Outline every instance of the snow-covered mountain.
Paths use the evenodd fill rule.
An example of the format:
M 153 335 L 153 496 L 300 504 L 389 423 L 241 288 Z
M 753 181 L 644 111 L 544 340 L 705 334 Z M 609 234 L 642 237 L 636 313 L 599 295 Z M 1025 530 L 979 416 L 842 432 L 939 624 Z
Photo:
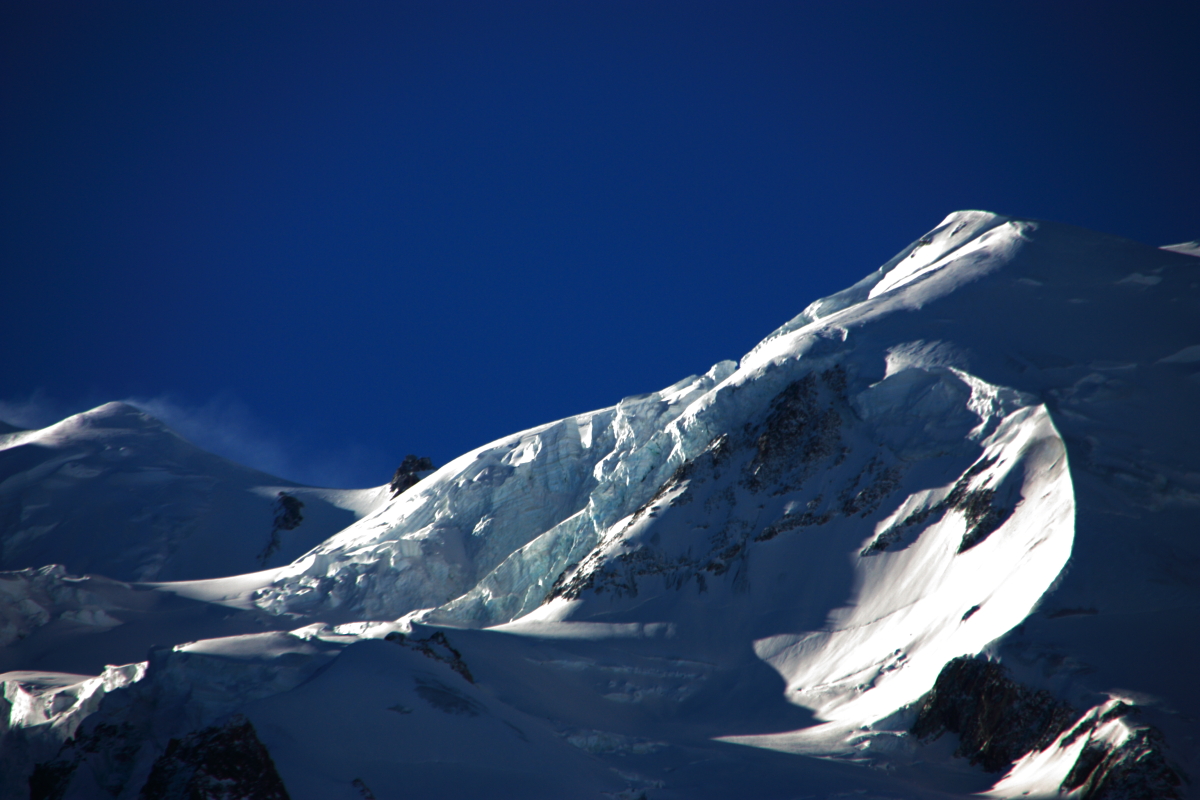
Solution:
M 349 496 L 290 486 L 197 452 L 128 407 L 106 406 L 42 431 L 5 434 L 2 457 L 28 447 L 0 489 L 11 524 L 5 531 L 5 565 L 30 568 L 0 576 L 13 630 L 6 685 L 5 797 L 148 797 L 715 797 L 1186 797 L 1199 765 L 1200 699 L 1193 673 L 1200 646 L 1200 264 L 1187 244 L 1158 249 L 1069 226 L 958 211 L 855 286 L 813 303 L 745 356 L 651 394 L 515 434 L 463 455 L 394 499 L 384 487 Z M 281 490 L 334 513 L 361 515 L 284 566 L 252 572 Z M 230 555 L 193 565 L 192 537 L 209 550 L 223 531 Z M 138 516 L 164 504 L 174 510 L 169 534 Z M 226 488 L 197 500 L 188 476 L 204 476 Z M 136 469 L 111 466 L 137 442 Z M 147 490 L 156 470 L 171 474 L 170 488 Z M 144 663 L 130 647 L 157 641 Z
M 39 430 L 0 432 L 0 569 L 13 570 L 59 563 L 75 574 L 94 573 L 122 581 L 183 580 L 217 577 L 285 564 L 362 516 L 387 497 L 382 489 L 345 491 L 305 488 L 200 450 L 150 416 L 125 403 L 110 403 Z M 301 522 L 279 537 L 280 548 L 263 559 L 271 539 L 281 491 L 303 503 Z

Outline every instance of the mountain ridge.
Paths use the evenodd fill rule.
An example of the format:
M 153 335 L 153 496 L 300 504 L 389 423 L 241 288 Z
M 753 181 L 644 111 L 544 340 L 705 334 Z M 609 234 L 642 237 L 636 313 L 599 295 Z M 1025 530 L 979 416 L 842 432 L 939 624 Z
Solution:
M 118 796 L 133 796 L 151 773 L 194 768 L 167 762 L 168 742 L 218 741 L 228 727 L 250 725 L 292 797 L 393 796 L 419 789 L 468 798 L 497 785 L 532 796 L 775 797 L 855 791 L 904 798 L 960 796 L 1182 797 L 1196 768 L 1200 693 L 1187 673 L 1200 645 L 1178 633 L 1200 626 L 1200 544 L 1194 534 L 1200 499 L 1200 368 L 1191 353 L 1200 343 L 1200 263 L 1189 255 L 1067 226 L 968 210 L 954 213 L 855 286 L 815 302 L 745 355 L 661 390 L 513 434 L 470 451 L 279 568 L 244 576 L 152 588 L 239 609 L 226 634 L 155 650 L 145 666 L 101 684 L 9 678 L 5 693 L 31 709 L 8 735 L 36 752 L 20 768 L 53 764 L 65 797 L 87 797 L 90 785 L 117 786 Z M 86 737 L 126 730 L 87 752 L 64 744 L 54 725 Z M 95 755 L 122 751 L 140 753 L 131 772 Z
M 284 556 L 292 557 L 344 527 L 378 500 L 381 490 L 317 490 L 239 465 L 196 447 L 157 419 L 128 404 L 115 401 L 69 417 L 48 427 L 0 434 L 0 569 L 20 569 L 61 562 L 74 574 L 94 572 L 122 581 L 173 580 L 219 577 L 258 569 L 256 557 L 268 540 L 274 506 L 281 491 L 296 494 L 307 502 L 307 523 L 286 543 Z M 91 536 L 98 522 L 109 538 Z

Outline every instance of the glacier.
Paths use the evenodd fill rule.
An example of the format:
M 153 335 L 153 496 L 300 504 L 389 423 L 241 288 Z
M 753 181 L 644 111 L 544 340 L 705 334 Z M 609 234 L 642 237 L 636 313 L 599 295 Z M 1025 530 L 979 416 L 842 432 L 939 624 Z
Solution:
M 666 798 L 840 796 L 1185 797 L 1196 768 L 1200 699 L 1189 666 L 1197 661 L 1200 602 L 1200 425 L 1200 262 L 1189 244 L 1157 248 L 1056 223 L 957 211 L 854 286 L 810 304 L 744 356 L 655 392 L 504 437 L 458 457 L 395 498 L 383 488 L 341 493 L 289 484 L 202 453 L 138 411 L 115 403 L 42 430 L 0 434 L 0 507 L 6 508 L 0 602 L 6 716 L 3 797 L 143 797 L 172 778 L 179 793 L 217 784 L 219 768 L 203 748 L 250 737 L 271 757 L 254 761 L 293 797 L 477 796 Z M 286 543 L 291 562 L 260 570 L 253 562 L 278 491 L 299 496 L 314 513 Z M 118 533 L 80 543 L 85 526 Z

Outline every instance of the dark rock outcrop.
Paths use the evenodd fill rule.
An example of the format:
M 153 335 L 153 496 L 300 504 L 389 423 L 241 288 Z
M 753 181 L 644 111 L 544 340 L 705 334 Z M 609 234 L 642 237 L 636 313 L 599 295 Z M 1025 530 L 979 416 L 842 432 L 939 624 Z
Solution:
M 1044 690 L 1035 690 L 1010 679 L 1006 669 L 997 663 L 964 657 L 952 660 L 942 669 L 933 689 L 923 701 L 911 733 L 926 741 L 949 731 L 960 737 L 956 754 L 991 772 L 1002 772 L 1027 753 L 1048 748 L 1068 729 L 1058 746 L 1067 747 L 1084 735 L 1089 738 L 1060 788 L 1083 800 L 1178 800 L 1183 779 L 1167 762 L 1162 734 L 1154 727 L 1135 727 L 1119 745 L 1090 734 L 1115 719 L 1138 713 L 1136 708 L 1121 702 L 1102 712 L 1098 708 L 1082 716 Z
M 955 753 L 990 772 L 1002 771 L 1028 752 L 1048 746 L 1077 719 L 1078 713 L 1071 706 L 1056 700 L 1048 691 L 1031 689 L 1012 680 L 1003 666 L 990 661 L 961 657 L 952 660 L 942 669 L 931 692 L 925 697 L 911 732 L 921 740 L 935 739 L 948 731 L 959 736 L 959 745 Z
M 252 724 L 245 717 L 235 716 L 222 726 L 212 726 L 192 733 L 181 739 L 171 739 L 165 752 L 155 762 L 148 778 L 139 795 L 140 800 L 289 800 L 289 796 L 268 751 L 258 738 Z
M 838 364 L 818 376 L 811 373 L 787 386 L 772 402 L 770 410 L 754 442 L 756 453 L 745 467 L 744 484 L 753 491 L 760 491 L 768 485 L 780 483 L 784 473 L 794 472 L 830 456 L 837 455 L 841 442 L 842 417 L 838 409 L 845 404 L 846 374 Z M 790 481 L 784 490 L 795 488 Z
M 932 515 L 942 515 L 951 510 L 959 511 L 965 516 L 967 528 L 957 552 L 963 553 L 983 541 L 1003 524 L 1012 513 L 1012 509 L 995 505 L 996 492 L 994 488 L 983 487 L 972 490 L 969 486 L 971 480 L 996 462 L 996 457 L 981 459 L 966 472 L 942 501 L 909 516 L 903 521 L 880 534 L 861 552 L 861 556 L 876 555 L 903 540 L 905 529 L 925 523 Z
M 748 558 L 754 542 L 766 541 L 798 528 L 823 525 L 839 514 L 868 516 L 898 485 L 900 470 L 875 457 L 853 478 L 836 505 L 821 511 L 822 495 L 809 502 L 808 512 L 786 515 L 758 530 L 755 513 L 737 513 L 734 481 L 757 495 L 772 486 L 772 497 L 798 491 L 814 475 L 842 466 L 850 449 L 841 438 L 846 405 L 847 376 L 843 367 L 837 365 L 791 382 L 774 397 L 758 425 L 747 424 L 739 434 L 715 436 L 704 451 L 680 465 L 651 498 L 631 515 L 618 536 L 643 517 L 657 518 L 671 507 L 685 506 L 694 500 L 696 487 L 711 481 L 699 529 L 713 528 L 703 545 L 672 553 L 646 542 L 628 543 L 618 552 L 602 544 L 558 574 L 542 603 L 558 598 L 577 599 L 585 592 L 610 593 L 618 597 L 637 597 L 640 578 L 659 578 L 668 589 L 680 590 L 694 581 L 698 593 L 707 592 L 709 578 L 728 575 L 735 590 L 746 589 Z M 740 461 L 740 475 L 732 473 Z
M 409 453 L 397 469 L 390 483 L 393 498 L 415 485 L 422 479 L 419 473 L 434 470 L 435 467 L 429 457 L 418 457 Z
M 449 640 L 442 631 L 436 631 L 426 638 L 422 639 L 407 637 L 402 633 L 394 631 L 385 636 L 386 640 L 417 651 L 428 657 L 446 664 L 454 671 L 470 683 L 474 683 L 474 678 L 462 657 L 461 652 L 452 646 Z
M 111 724 L 101 723 L 87 730 L 81 730 L 64 744 L 55 760 L 36 764 L 29 779 L 30 800 L 60 800 L 65 794 L 81 763 L 86 761 L 103 764 L 105 768 L 98 779 L 100 786 L 115 797 L 128 781 L 141 745 L 142 732 L 129 723 Z
M 1168 764 L 1164 753 L 1165 743 L 1161 732 L 1151 726 L 1133 730 L 1127 739 L 1115 746 L 1101 739 L 1090 739 L 1061 785 L 1063 792 L 1077 792 L 1080 800 L 1176 800 L 1182 796 L 1179 791 L 1182 781 L 1178 773 Z M 1138 708 L 1120 702 L 1104 714 L 1091 714 L 1064 738 L 1064 742 L 1072 741 L 1115 718 L 1138 713 Z
M 29 779 L 30 796 L 31 800 L 59 800 L 63 797 L 77 766 L 76 762 L 60 760 L 35 764 L 33 772 Z
M 259 556 L 260 566 L 265 566 L 270 558 L 281 547 L 280 532 L 294 530 L 300 525 L 303 520 L 302 510 L 304 503 L 297 498 L 285 492 L 279 492 L 277 499 L 271 534 L 268 543 Z

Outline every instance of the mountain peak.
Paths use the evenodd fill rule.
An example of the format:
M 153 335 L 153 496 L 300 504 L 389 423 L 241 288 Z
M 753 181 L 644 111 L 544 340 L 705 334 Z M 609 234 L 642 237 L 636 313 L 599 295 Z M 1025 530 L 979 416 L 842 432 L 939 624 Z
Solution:
M 71 418 L 77 418 L 90 424 L 102 427 L 166 427 L 164 423 L 133 405 L 122 401 L 112 401 L 76 415 Z
M 949 748 L 922 744 L 945 729 L 960 736 L 958 755 L 1008 772 L 989 797 L 1058 796 L 1086 785 L 1093 795 L 1179 797 L 1176 769 L 1194 772 L 1200 703 L 1186 665 L 1200 660 L 1194 631 L 1200 599 L 1200 547 L 1194 534 L 1199 491 L 1200 263 L 1184 254 L 1062 224 L 964 210 L 951 215 L 853 287 L 815 302 L 748 355 L 650 394 L 515 433 L 462 455 L 396 498 L 383 486 L 355 523 L 320 529 L 320 490 L 269 484 L 150 429 L 159 423 L 128 404 L 110 403 L 43 431 L 6 437 L 54 446 L 7 449 L 14 475 L 0 483 L 0 519 L 17 522 L 2 549 L 16 567 L 53 563 L 63 552 L 90 570 L 160 580 L 214 573 L 203 566 L 253 563 L 264 540 L 294 561 L 276 570 L 155 589 L 222 603 L 206 639 L 146 614 L 159 648 L 122 702 L 103 705 L 83 733 L 161 719 L 158 738 L 135 734 L 139 763 L 181 770 L 178 742 L 213 742 L 228 734 L 208 725 L 244 707 L 289 788 L 335 785 L 368 797 L 367 781 L 451 797 L 479 797 L 484 775 L 563 775 L 563 796 L 646 796 L 642 786 L 678 797 L 781 796 L 780 787 L 919 798 L 984 789 L 996 780 L 950 763 Z M 118 620 L 121 611 L 61 593 L 73 578 L 29 571 L 12 580 L 22 601 L 57 592 L 75 605 L 58 622 Z M 81 756 L 78 781 L 136 792 L 142 778 Z M 59 634 L 26 603 L 10 635 Z M 76 703 L 65 697 L 39 705 L 64 737 Z M 882 768 L 827 775 L 802 753 Z M 231 599 L 265 628 L 249 636 L 225 620 Z M 623 782 L 633 760 L 646 782 L 634 785 Z M 593 779 L 576 766 L 615 769 Z M 67 609 L 50 596 L 40 608 Z

